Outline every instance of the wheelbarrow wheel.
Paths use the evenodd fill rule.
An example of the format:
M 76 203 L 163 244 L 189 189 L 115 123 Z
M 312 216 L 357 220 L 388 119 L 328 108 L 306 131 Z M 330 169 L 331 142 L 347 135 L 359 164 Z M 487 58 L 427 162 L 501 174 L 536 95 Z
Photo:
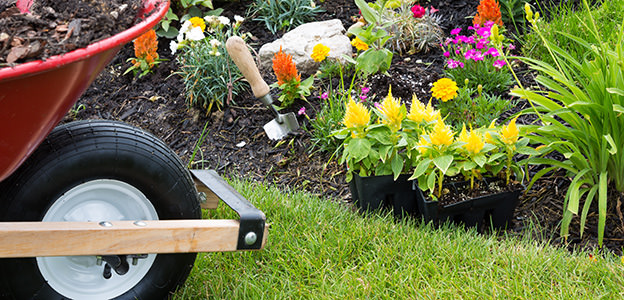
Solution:
M 6 221 L 94 221 L 186 219 L 201 218 L 201 213 L 197 193 L 189 173 L 175 154 L 162 141 L 140 129 L 116 121 L 77 121 L 57 127 L 17 171 L 0 184 L 0 219 Z M 44 257 L 17 259 L 0 259 L 0 296 L 18 299 L 164 299 L 185 281 L 194 263 L 196 254 L 138 254 L 133 256 L 112 256 L 126 262 L 129 268 L 125 274 L 121 275 L 107 266 L 108 257 L 101 258 L 94 256 Z

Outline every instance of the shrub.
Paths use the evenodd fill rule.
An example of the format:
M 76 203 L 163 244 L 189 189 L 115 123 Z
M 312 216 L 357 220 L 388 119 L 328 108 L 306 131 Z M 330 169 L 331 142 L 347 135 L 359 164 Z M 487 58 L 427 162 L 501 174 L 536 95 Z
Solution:
M 506 92 L 513 81 L 512 77 L 508 69 L 503 66 L 507 63 L 502 59 L 500 51 L 491 46 L 489 38 L 491 34 L 493 22 L 486 22 L 483 27 L 477 25 L 468 27 L 468 30 L 474 31 L 468 36 L 461 34 L 462 28 L 456 28 L 451 31 L 452 37 L 450 37 L 442 44 L 444 51 L 444 55 L 447 59 L 444 74 L 457 82 L 463 82 L 468 79 L 468 86 L 475 91 L 478 85 L 482 85 L 483 90 L 489 94 Z M 510 43 L 503 51 L 507 51 L 514 48 Z
M 439 25 L 439 19 L 433 14 L 437 11 L 433 7 L 425 8 L 419 5 L 407 5 L 411 2 L 402 2 L 402 5 L 396 10 L 390 11 L 389 17 L 392 19 L 393 24 L 390 30 L 392 37 L 389 39 L 388 44 L 394 52 L 412 54 L 423 51 L 427 51 L 431 48 L 436 46 L 442 41 L 444 34 Z
M 274 34 L 279 31 L 283 30 L 287 30 L 305 23 L 315 20 L 317 14 L 323 11 L 322 8 L 315 6 L 313 1 L 309 0 L 255 0 L 251 5 L 249 14 L 256 17 L 252 20 L 263 22 L 268 30 Z

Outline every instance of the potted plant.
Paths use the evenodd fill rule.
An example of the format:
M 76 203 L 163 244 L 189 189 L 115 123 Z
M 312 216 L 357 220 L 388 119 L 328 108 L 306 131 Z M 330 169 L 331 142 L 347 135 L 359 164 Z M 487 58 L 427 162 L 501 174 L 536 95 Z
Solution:
M 442 119 L 438 119 L 432 130 L 422 135 L 418 144 L 415 148 L 415 168 L 410 179 L 414 179 L 414 187 L 418 209 L 426 221 L 439 222 L 449 220 L 462 223 L 468 226 L 476 226 L 480 229 L 489 224 L 496 228 L 505 227 L 511 219 L 520 194 L 524 187 L 521 183 L 523 172 L 514 159 L 516 153 L 533 153 L 533 149 L 527 146 L 529 139 L 521 138 L 515 117 L 506 125 L 499 128 L 494 126 L 494 121 L 489 127 L 466 130 L 465 125 L 458 136 Z
M 342 123 L 344 127 L 334 132 L 334 136 L 343 141 L 340 163 L 345 163 L 347 167 L 347 175 L 346 179 L 349 183 L 354 202 L 362 209 L 366 211 L 375 210 L 382 208 L 392 208 L 396 216 L 405 213 L 415 216 L 417 209 L 409 173 L 413 163 L 413 152 L 407 150 L 415 147 L 423 130 L 429 127 L 440 114 L 429 105 L 425 107 L 414 95 L 409 113 L 399 99 L 393 97 L 390 88 L 387 96 L 381 104 L 377 104 L 370 110 L 362 103 L 349 99 L 344 118 Z

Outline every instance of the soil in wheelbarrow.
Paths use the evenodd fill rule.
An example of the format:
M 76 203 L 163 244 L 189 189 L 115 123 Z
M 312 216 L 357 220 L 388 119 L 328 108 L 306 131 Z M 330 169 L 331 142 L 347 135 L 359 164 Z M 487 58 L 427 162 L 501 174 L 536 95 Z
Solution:
M 311 134 L 305 128 L 311 128 L 308 117 L 301 115 L 297 117 L 302 128 L 279 142 L 269 140 L 261 127 L 274 117 L 247 91 L 238 96 L 223 110 L 209 113 L 187 106 L 182 78 L 174 74 L 178 67 L 165 39 L 160 39 L 158 54 L 165 60 L 149 75 L 140 78 L 122 74 L 131 66 L 125 61 L 134 55 L 132 44 L 128 44 L 96 80 L 65 118 L 64 122 L 80 119 L 111 119 L 124 121 L 149 131 L 161 138 L 176 152 L 183 162 L 193 168 L 211 168 L 226 176 L 240 176 L 250 180 L 274 184 L 285 190 L 304 190 L 347 205 L 352 201 L 345 179 L 345 170 L 331 154 L 314 150 Z M 514 225 L 508 232 L 520 232 L 533 222 L 539 224 L 535 237 L 561 246 L 565 242 L 559 237 L 557 227 L 561 218 L 564 194 L 570 181 L 564 174 L 557 173 L 539 180 L 527 194 L 522 196 L 514 217 Z M 368 81 L 378 100 L 386 94 L 391 84 L 393 96 L 408 100 L 414 92 L 420 99 L 429 99 L 430 85 L 442 76 L 444 61 L 441 50 L 433 48 L 429 51 L 403 56 L 395 55 L 388 76 L 374 76 Z M 455 27 L 467 27 L 471 20 L 465 18 L 475 14 L 478 1 L 421 0 L 421 5 L 438 9 L 441 16 L 443 30 L 447 33 Z M 352 0 L 333 0 L 319 3 L 325 10 L 317 20 L 340 19 L 347 28 L 359 11 Z M 608 249 L 620 254 L 624 246 L 624 225 L 613 202 L 609 207 L 605 244 Z M 597 217 L 590 216 L 581 240 L 577 222 L 572 224 L 568 247 L 595 247 L 597 243 Z M 261 45 L 279 38 L 283 33 L 272 34 L 259 22 L 247 20 L 241 30 L 250 32 L 255 36 L 250 45 L 257 51 Z M 318 97 L 322 90 L 316 89 L 307 101 L 296 102 L 289 110 L 295 112 L 304 106 L 309 118 L 313 119 L 320 108 Z M 244 15 L 252 1 L 226 2 L 214 1 L 215 6 L 224 8 L 223 16 Z M 517 107 L 499 116 L 503 120 L 527 105 L 519 101 Z M 263 72 L 263 77 L 269 84 L 275 82 L 275 76 L 269 72 Z M 525 72 L 520 80 L 532 82 L 533 74 Z M 528 117 L 517 121 L 524 124 L 532 122 Z M 555 6 L 559 1 L 545 1 Z M 278 96 L 272 91 L 273 98 Z
M 49 57 L 81 48 L 127 29 L 136 23 L 138 11 L 141 4 L 141 0 L 110 0 L 104 1 L 82 0 L 35 0 L 27 13 L 22 13 L 15 4 L 16 0 L 0 1 L 0 67 L 35 60 L 44 60 Z

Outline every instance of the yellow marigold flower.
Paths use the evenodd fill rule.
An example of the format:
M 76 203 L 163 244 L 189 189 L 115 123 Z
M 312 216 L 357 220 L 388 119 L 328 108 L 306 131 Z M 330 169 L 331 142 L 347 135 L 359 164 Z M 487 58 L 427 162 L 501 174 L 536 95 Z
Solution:
M 447 146 L 451 145 L 453 141 L 453 137 L 454 133 L 452 131 L 442 120 L 438 120 L 429 136 L 430 136 L 431 144 L 437 146 L 441 146 L 445 145 Z
M 315 60 L 313 61 L 319 62 L 323 61 L 328 55 L 330 51 L 330 48 L 324 45 L 319 43 L 320 44 L 315 45 L 312 52 L 311 57 Z
M 445 102 L 452 99 L 456 97 L 458 88 L 456 82 L 448 78 L 442 78 L 434 83 L 432 89 L 431 87 L 432 96 Z
M 390 127 L 393 132 L 400 130 L 403 119 L 405 119 L 405 111 L 401 109 L 402 107 L 399 99 L 395 99 L 392 95 L 390 85 L 387 97 L 384 100 L 381 105 L 380 110 L 384 117 L 382 122 Z
M 518 140 L 519 136 L 519 131 L 516 125 L 516 121 L 517 117 L 513 119 L 512 119 L 510 123 L 506 126 L 503 126 L 500 132 L 502 142 L 506 144 L 511 145 L 515 144 Z
M 464 124 L 459 137 L 459 140 L 465 143 L 463 146 L 469 153 L 473 154 L 477 154 L 482 150 L 485 145 L 482 135 L 478 133 L 473 130 L 471 130 L 469 134 L 466 131 L 465 125 Z
M 358 51 L 359 50 L 363 51 L 368 50 L 369 47 L 368 44 L 367 44 L 357 37 L 351 41 L 351 45 L 355 47 Z
M 201 30 L 204 31 L 206 27 L 206 25 L 204 21 L 204 19 L 197 17 L 193 17 L 188 20 L 191 22 L 191 27 L 200 27 Z
M 368 125 L 370 121 L 370 113 L 366 107 L 361 103 L 357 103 L 349 96 L 349 102 L 347 106 L 344 118 L 342 123 L 348 128 L 355 128 Z

